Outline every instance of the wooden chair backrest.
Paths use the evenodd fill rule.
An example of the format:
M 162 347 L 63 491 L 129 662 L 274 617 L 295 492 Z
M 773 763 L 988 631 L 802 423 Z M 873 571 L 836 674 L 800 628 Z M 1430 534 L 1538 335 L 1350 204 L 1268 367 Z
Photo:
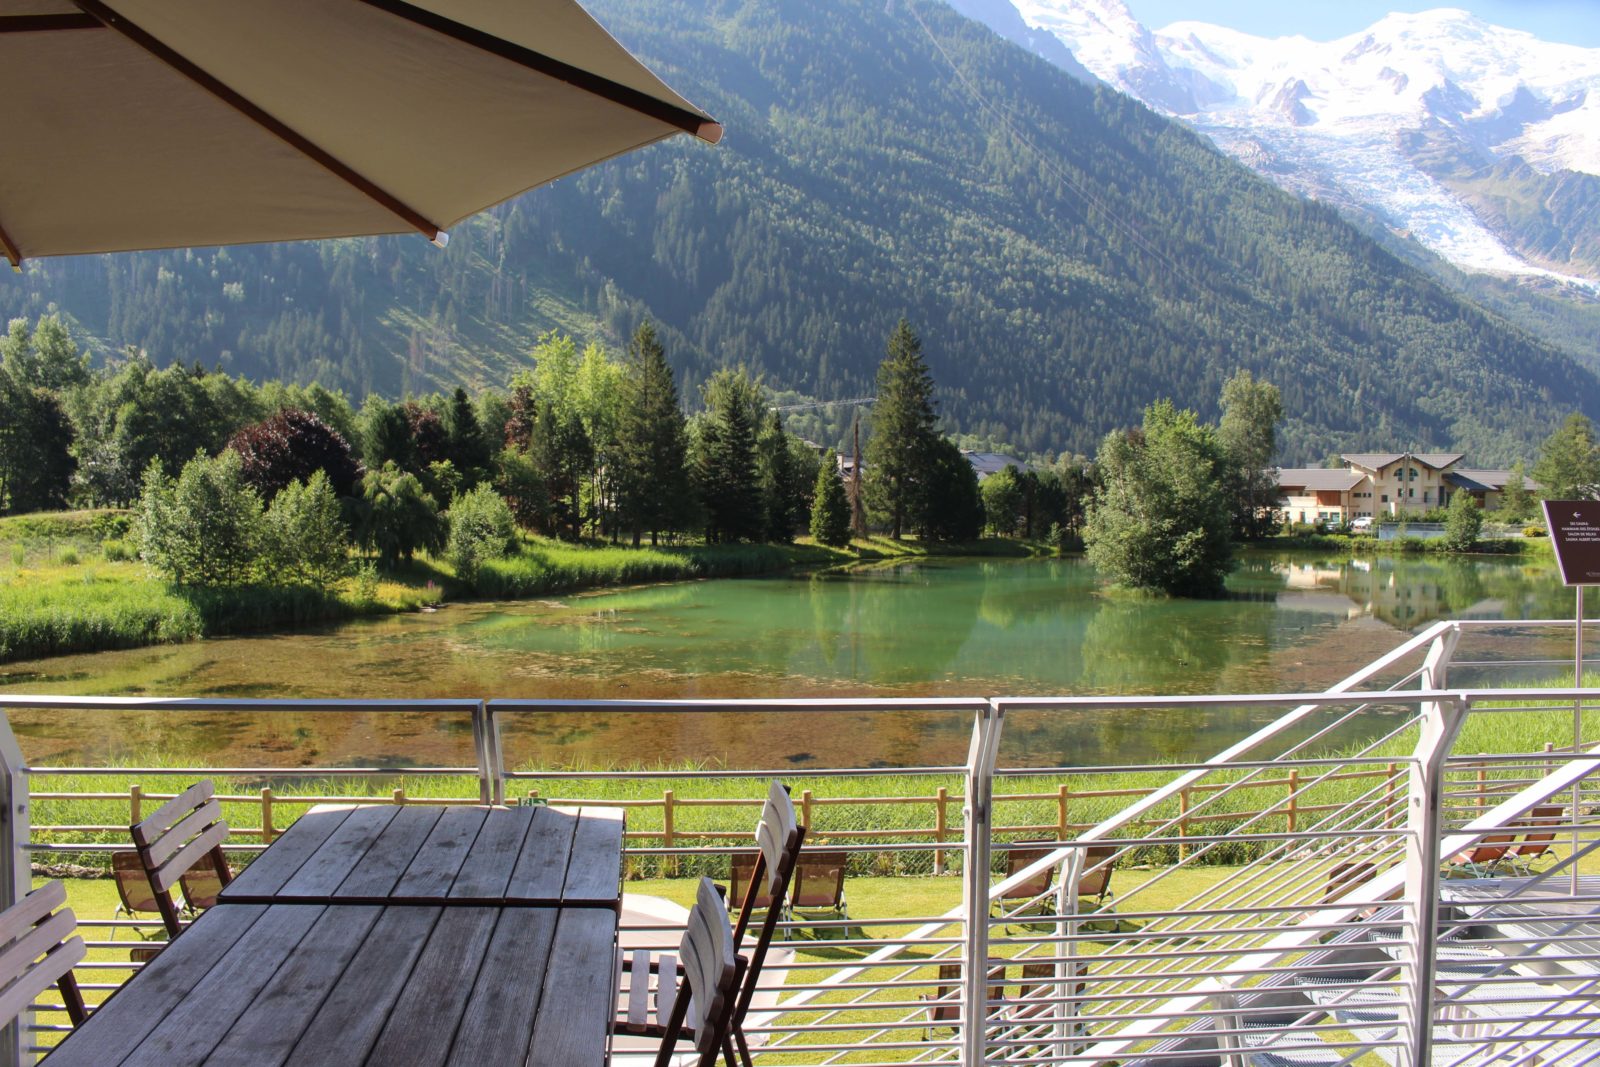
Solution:
M 1002 901 L 1029 900 L 1049 892 L 1054 875 L 1053 869 L 1046 868 L 1028 879 L 1003 892 L 1001 896 Z M 1047 848 L 1010 848 L 1007 853 L 1007 879 L 1049 855 L 1051 850 Z M 1050 844 L 1049 842 L 1025 841 L 1017 844 L 1028 845 Z
M 1522 841 L 1514 850 L 1515 855 L 1522 859 L 1534 859 L 1548 851 L 1554 840 L 1565 810 L 1562 805 L 1538 805 L 1529 812 L 1524 821 L 1531 829 L 1523 834 Z
M 1080 877 L 1077 890 L 1079 900 L 1091 897 L 1101 901 L 1108 892 L 1110 880 L 1114 867 L 1113 859 L 1117 851 L 1117 847 L 1113 845 L 1089 846 L 1085 851 L 1083 866 L 1083 873 Z
M 51 881 L 25 896 L 22 901 L 0 913 L 0 1022 L 8 1024 L 24 1012 L 45 989 L 58 984 L 72 1024 L 81 1025 L 86 1013 L 71 969 L 87 955 L 84 943 L 77 935 L 74 911 L 65 907 L 66 891 L 61 881 Z
M 1372 880 L 1378 873 L 1378 865 L 1369 861 L 1346 861 L 1335 865 L 1329 869 L 1325 886 L 1323 897 L 1318 901 L 1319 905 L 1331 904 L 1340 900 L 1350 891 L 1360 885 Z
M 929 1022 L 934 1025 L 954 1021 L 960 1017 L 960 985 L 962 964 L 939 964 L 938 971 L 939 983 L 931 997 L 932 1003 L 929 1009 Z M 991 1003 L 1004 1000 L 1005 967 L 992 967 L 988 973 L 988 997 Z
M 682 1013 L 682 1024 L 692 1029 L 702 1065 L 713 1063 L 731 1026 L 741 972 L 729 917 L 722 900 L 709 878 L 702 878 L 680 947 L 680 953 L 684 974 L 683 987 L 678 991 L 674 1014 Z M 664 1042 L 675 1042 L 677 1033 L 670 1028 Z
M 202 862 L 209 861 L 223 887 L 232 880 L 222 849 L 229 832 L 210 780 L 201 780 L 129 829 L 169 934 L 175 938 L 181 929 L 171 890 L 185 874 Z
M 839 908 L 842 901 L 849 853 L 841 851 L 812 851 L 802 855 L 796 867 L 793 890 L 790 895 L 791 906 L 798 908 Z
M 728 900 L 741 901 L 746 900 L 753 881 L 757 878 L 757 868 L 760 861 L 757 855 L 746 853 L 733 855 L 731 862 Z M 756 886 L 756 895 L 752 905 L 755 910 L 766 909 L 773 907 L 773 901 L 770 893 L 764 885 Z
M 738 930 L 741 936 L 747 928 L 753 911 L 771 908 L 785 897 L 805 830 L 799 826 L 787 788 L 779 781 L 773 779 L 755 829 L 756 853 L 733 856 L 730 868 L 729 901 L 741 902 Z
M 112 853 L 111 861 L 114 880 L 123 909 L 131 914 L 142 913 L 157 913 L 159 908 L 139 853 L 131 849 Z

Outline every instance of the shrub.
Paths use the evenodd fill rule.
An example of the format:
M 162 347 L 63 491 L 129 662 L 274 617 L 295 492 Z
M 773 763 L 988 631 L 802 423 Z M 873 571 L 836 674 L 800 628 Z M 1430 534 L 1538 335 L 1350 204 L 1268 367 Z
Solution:
M 1543 537 L 1547 536 L 1547 532 L 1542 526 L 1530 525 L 1521 530 L 1524 537 Z
M 152 462 L 145 475 L 137 519 L 141 556 L 154 572 L 177 585 L 220 586 L 245 584 L 252 579 L 261 546 L 263 525 L 261 501 L 255 490 L 244 481 L 241 456 L 234 451 L 225 451 L 213 460 L 199 454 L 185 465 L 175 482 L 162 473 L 158 462 Z
M 108 562 L 117 562 L 135 559 L 137 554 L 125 540 L 110 538 L 103 541 L 101 546 L 104 559 Z
M 261 422 L 241 429 L 228 441 L 227 449 L 241 456 L 245 480 L 268 502 L 289 485 L 309 479 L 314 472 L 324 471 L 337 496 L 350 496 L 361 473 L 350 446 L 344 438 L 315 415 L 300 410 L 286 409 Z
M 1475 500 L 1466 493 L 1457 493 L 1452 499 L 1448 508 L 1444 541 L 1448 550 L 1463 552 L 1471 550 L 1481 533 L 1483 521 L 1482 512 Z
M 489 485 L 481 485 L 456 497 L 448 516 L 449 528 L 447 555 L 458 576 L 466 581 L 474 581 L 483 562 L 502 557 L 515 546 L 515 522 L 511 511 L 503 499 Z
M 369 472 L 361 482 L 362 496 L 357 524 L 358 540 L 363 548 L 376 552 L 385 566 L 393 567 L 401 559 L 410 560 L 417 551 L 437 551 L 444 545 L 446 530 L 437 505 L 415 476 L 388 462 L 381 470 Z
M 265 515 L 265 577 L 270 583 L 325 587 L 339 580 L 348 570 L 349 532 L 342 519 L 340 505 L 326 473 L 317 469 L 307 481 L 291 483 L 276 495 Z
M 61 565 L 68 566 L 75 566 L 79 564 L 80 558 L 76 549 L 69 547 L 63 550 L 58 557 L 58 561 Z

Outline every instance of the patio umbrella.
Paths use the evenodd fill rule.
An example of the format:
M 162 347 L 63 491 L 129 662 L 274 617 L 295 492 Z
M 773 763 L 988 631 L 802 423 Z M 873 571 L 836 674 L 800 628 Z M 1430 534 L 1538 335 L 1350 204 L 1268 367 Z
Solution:
M 685 131 L 715 144 L 722 128 L 634 59 L 572 0 L 30 0 L 0 0 L 0 248 L 14 266 L 33 256 L 412 232 L 442 243 L 448 226 L 512 196 L 604 159 Z

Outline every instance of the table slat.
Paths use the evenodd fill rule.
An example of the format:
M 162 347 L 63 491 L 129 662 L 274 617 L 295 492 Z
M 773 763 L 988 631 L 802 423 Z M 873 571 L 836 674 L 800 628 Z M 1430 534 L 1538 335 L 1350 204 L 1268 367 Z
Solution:
M 231 903 L 248 896 L 269 896 L 279 890 L 311 855 L 318 850 L 350 814 L 349 810 L 306 813 L 296 821 L 221 892 L 218 900 Z
M 346 880 L 393 820 L 400 809 L 394 806 L 375 806 L 354 809 L 331 836 L 313 853 L 274 895 L 280 897 L 328 898 Z
M 545 807 L 535 808 L 532 824 L 505 891 L 507 900 L 521 902 L 548 902 L 561 899 L 574 838 L 579 820 L 573 813 Z
M 206 1067 L 278 1067 L 283 1064 L 379 920 L 382 907 L 334 906 L 327 908 L 205 1062 Z M 278 907 L 306 907 L 302 905 L 282 905 Z
M 502 909 L 494 908 L 455 907 L 445 909 L 410 973 L 409 979 L 366 1062 L 372 1067 L 441 1067 L 445 1062 L 474 983 L 481 971 L 484 956 Z
M 620 809 L 596 807 L 583 809 L 574 840 L 563 889 L 563 900 L 572 903 L 594 901 L 620 906 L 620 865 L 618 861 L 623 839 L 623 814 Z
M 128 1050 L 155 1029 L 168 1014 L 206 979 L 209 972 L 268 910 L 261 906 L 237 906 L 209 911 L 201 920 L 206 930 L 195 936 L 181 936 L 112 996 L 47 1059 L 51 1067 L 99 1067 L 120 1063 Z
M 548 964 L 559 912 L 554 908 L 507 908 L 503 913 L 488 947 L 478 979 L 459 1026 L 448 1067 L 486 1067 L 499 1064 L 519 1067 L 526 1059 L 546 979 Z
M 196 992 L 177 1003 L 122 1063 L 123 1067 L 199 1067 L 226 1035 L 236 1020 L 243 1014 L 285 958 L 318 920 L 323 909 L 316 906 L 270 907 L 204 977 Z
M 527 1062 L 528 1067 L 592 1067 L 600 1059 L 596 1050 L 604 1050 L 614 1006 L 615 942 L 618 913 L 603 908 L 565 908 L 561 910 Z
M 386 908 L 307 1029 L 301 1035 L 285 1064 L 289 1067 L 322 1067 L 364 1064 L 409 978 L 413 968 L 444 909 L 437 907 L 404 906 Z
M 422 899 L 446 897 L 486 818 L 487 810 L 482 808 L 450 808 L 444 812 L 394 888 L 394 896 Z
M 534 810 L 529 808 L 489 809 L 482 828 L 463 863 L 449 891 L 450 898 L 471 898 L 503 900 L 508 883 L 533 819 Z
M 372 898 L 377 901 L 390 895 L 397 883 L 441 818 L 444 809 L 437 807 L 407 806 L 401 808 L 375 843 L 367 851 L 351 874 L 339 886 L 334 895 L 338 898 Z

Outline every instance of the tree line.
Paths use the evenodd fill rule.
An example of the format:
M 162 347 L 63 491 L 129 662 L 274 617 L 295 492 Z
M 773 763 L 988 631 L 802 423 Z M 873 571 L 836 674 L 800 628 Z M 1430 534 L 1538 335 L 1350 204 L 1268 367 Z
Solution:
M 841 545 L 874 522 L 896 537 L 912 532 L 927 540 L 966 540 L 993 531 L 1035 537 L 1075 522 L 1082 501 L 1052 472 L 1008 471 L 986 496 L 965 456 L 939 431 L 935 387 L 915 331 L 904 320 L 894 329 L 878 377 L 879 401 L 860 476 L 846 486 L 832 455 L 787 430 L 763 383 L 742 366 L 717 370 L 702 384 L 694 413 L 686 414 L 664 346 L 650 322 L 639 325 L 621 354 L 547 334 L 503 387 L 470 394 L 463 388 L 395 401 L 372 394 L 356 407 L 340 392 L 273 381 L 261 384 L 183 363 L 160 369 L 142 352 L 129 351 L 106 367 L 95 369 L 57 316 L 12 321 L 0 350 L 0 513 L 79 507 L 137 507 L 146 559 L 179 584 L 221 585 L 278 580 L 322 584 L 339 574 L 351 543 L 390 568 L 423 553 L 446 553 L 462 575 L 513 544 L 516 528 L 562 540 L 598 539 L 633 544 L 693 538 L 709 543 L 790 541 L 808 528 L 822 544 Z

